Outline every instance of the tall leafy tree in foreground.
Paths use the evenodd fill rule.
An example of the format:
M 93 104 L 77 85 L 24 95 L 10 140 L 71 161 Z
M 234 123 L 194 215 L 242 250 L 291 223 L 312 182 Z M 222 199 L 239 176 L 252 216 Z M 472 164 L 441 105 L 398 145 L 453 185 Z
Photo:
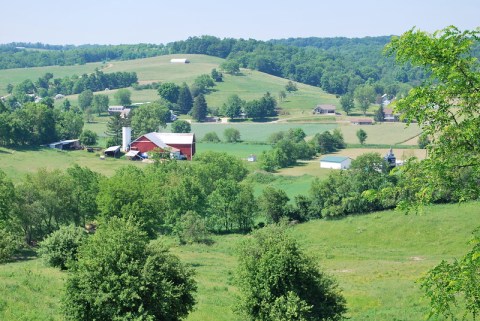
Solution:
M 408 96 L 397 102 L 397 110 L 408 123 L 415 121 L 419 123 L 423 131 L 431 140 L 427 147 L 429 151 L 429 158 L 412 166 L 407 166 L 403 171 L 407 173 L 420 171 L 423 177 L 428 177 L 428 180 L 412 180 L 422 182 L 421 186 L 410 185 L 409 188 L 420 191 L 414 195 L 413 202 L 428 203 L 432 201 L 443 186 L 449 186 L 455 200 L 479 199 L 480 191 L 480 145 L 477 140 L 480 135 L 480 64 L 472 54 L 472 49 L 479 44 L 480 31 L 460 31 L 454 25 L 431 34 L 413 29 L 394 39 L 387 47 L 387 53 L 394 54 L 397 62 L 410 64 L 414 67 L 423 69 L 429 76 L 422 85 L 411 90 Z M 430 271 L 423 280 L 422 285 L 431 301 L 430 316 L 437 317 L 441 315 L 454 319 L 455 306 L 463 304 L 466 318 L 469 314 L 474 317 L 480 312 L 480 289 L 479 285 L 480 253 L 477 232 L 472 251 L 459 260 L 452 263 L 443 262 Z
M 336 282 L 319 270 L 315 262 L 309 257 L 304 254 L 293 237 L 289 236 L 284 227 L 272 225 L 253 233 L 251 238 L 244 239 L 239 248 L 238 255 L 239 264 L 236 273 L 236 283 L 240 292 L 239 302 L 237 308 L 245 320 L 260 320 L 264 321 L 291 320 L 341 320 L 346 310 L 346 303 L 337 286 Z
M 118 218 L 113 218 L 107 223 L 103 223 L 97 230 L 79 249 L 78 260 L 67 280 L 64 301 L 64 311 L 66 320 L 169 320 L 174 321 L 184 319 L 192 309 L 195 303 L 193 295 L 196 290 L 196 284 L 193 278 L 193 271 L 186 267 L 160 243 L 156 241 L 148 243 L 148 236 L 132 223 Z

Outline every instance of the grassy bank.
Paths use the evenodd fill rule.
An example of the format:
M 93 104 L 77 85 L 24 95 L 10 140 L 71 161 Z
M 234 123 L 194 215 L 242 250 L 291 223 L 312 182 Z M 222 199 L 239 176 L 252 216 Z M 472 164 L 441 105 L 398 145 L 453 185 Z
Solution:
M 428 303 L 423 297 L 416 280 L 443 259 L 451 260 L 464 254 L 473 229 L 478 222 L 480 207 L 478 201 L 459 205 L 438 205 L 425 208 L 422 213 L 406 215 L 400 212 L 388 211 L 331 221 L 318 220 L 296 226 L 290 230 L 306 252 L 315 257 L 322 269 L 337 279 L 348 302 L 348 315 L 351 320 L 422 320 L 425 316 Z M 196 245 L 178 246 L 173 239 L 166 240 L 173 245 L 172 251 L 197 271 L 196 278 L 199 286 L 197 298 L 198 302 L 196 309 L 186 320 L 193 321 L 224 321 L 241 320 L 232 311 L 237 291 L 232 282 L 233 273 L 236 266 L 235 247 L 244 236 L 240 235 L 215 236 L 213 245 Z M 59 299 L 66 274 L 43 266 L 38 259 L 0 265 L 0 320 L 61 320 Z

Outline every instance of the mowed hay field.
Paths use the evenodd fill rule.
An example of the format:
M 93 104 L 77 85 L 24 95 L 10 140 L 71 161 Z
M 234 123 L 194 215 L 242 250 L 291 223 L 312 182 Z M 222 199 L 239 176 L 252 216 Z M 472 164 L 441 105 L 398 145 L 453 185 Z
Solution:
M 402 212 L 388 211 L 330 221 L 318 220 L 294 226 L 289 230 L 305 251 L 315 259 L 323 270 L 337 279 L 347 301 L 349 318 L 356 321 L 385 320 L 424 320 L 429 302 L 422 296 L 417 280 L 430 269 L 444 259 L 450 261 L 461 256 L 467 252 L 472 230 L 478 223 L 480 208 L 478 201 L 456 205 L 437 205 L 424 208 L 420 213 L 406 215 Z M 238 293 L 233 281 L 234 272 L 237 264 L 235 252 L 240 241 L 247 236 L 237 235 L 213 236 L 214 245 L 193 245 L 179 246 L 174 239 L 165 239 L 172 246 L 172 250 L 184 262 L 195 269 L 198 283 L 197 305 L 195 311 L 186 319 L 190 321 L 233 321 L 242 319 L 234 314 L 235 297 Z M 0 320 L 63 320 L 60 311 L 60 300 L 67 273 L 44 267 L 39 259 L 23 261 L 0 265 Z

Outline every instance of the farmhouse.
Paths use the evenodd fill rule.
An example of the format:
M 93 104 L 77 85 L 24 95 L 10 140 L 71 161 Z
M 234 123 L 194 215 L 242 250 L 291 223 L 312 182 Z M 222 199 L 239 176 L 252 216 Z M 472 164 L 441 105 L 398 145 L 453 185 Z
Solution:
M 351 158 L 344 156 L 326 156 L 321 159 L 320 160 L 320 168 L 339 169 L 348 169 L 350 166 L 351 162 Z
M 179 159 L 184 159 L 191 160 L 195 152 L 195 135 L 192 133 L 162 133 L 152 132 L 141 136 L 132 142 L 130 144 L 130 151 L 137 151 L 142 154 L 151 151 L 156 148 L 165 151 L 170 151 L 172 157 Z
M 184 58 L 174 58 L 169 61 L 172 63 L 179 63 L 186 64 L 191 62 L 188 59 Z
M 395 114 L 392 108 L 385 108 L 383 109 L 384 113 L 384 121 L 387 122 L 394 122 L 398 121 L 398 114 Z
M 336 106 L 332 105 L 317 105 L 313 110 L 313 114 L 330 115 L 335 115 L 336 113 Z
M 108 106 L 108 111 L 109 115 L 112 115 L 116 113 L 119 113 L 121 118 L 128 118 L 128 116 L 131 111 L 131 109 L 124 106 L 110 106 L 109 108 Z
M 356 125 L 372 125 L 373 123 L 373 119 L 369 118 L 355 118 L 350 120 L 350 123 Z

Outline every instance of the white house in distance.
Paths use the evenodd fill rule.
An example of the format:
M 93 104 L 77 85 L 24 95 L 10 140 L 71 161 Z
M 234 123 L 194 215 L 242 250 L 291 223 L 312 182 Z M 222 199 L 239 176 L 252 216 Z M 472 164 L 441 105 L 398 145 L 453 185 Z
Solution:
M 188 59 L 184 58 L 172 58 L 170 61 L 170 63 L 175 63 L 186 64 L 191 62 Z
M 347 169 L 350 167 L 351 163 L 351 158 L 344 156 L 326 156 L 320 159 L 320 168 L 337 169 Z

